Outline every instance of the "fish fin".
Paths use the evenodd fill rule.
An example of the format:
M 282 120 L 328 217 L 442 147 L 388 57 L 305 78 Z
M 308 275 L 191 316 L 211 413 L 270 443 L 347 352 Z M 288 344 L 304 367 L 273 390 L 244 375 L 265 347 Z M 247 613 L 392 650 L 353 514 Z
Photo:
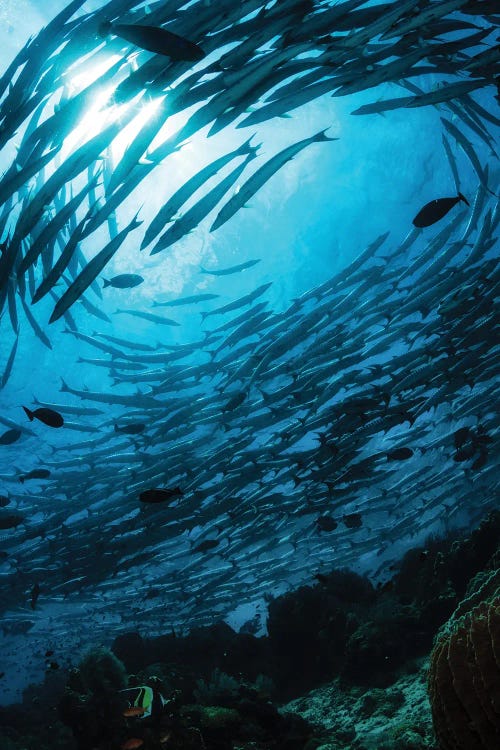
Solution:
M 61 386 L 60 391 L 62 392 L 69 391 L 69 389 L 66 383 L 62 377 L 61 378 Z
M 465 198 L 461 192 L 458 192 L 458 198 L 462 201 L 468 206 L 470 206 L 470 204 L 466 198 Z
M 23 408 L 31 423 L 34 419 L 34 417 L 32 412 L 27 408 L 23 406 L 22 408 Z
M 104 278 L 103 279 L 103 288 L 105 288 L 111 285 L 111 281 Z

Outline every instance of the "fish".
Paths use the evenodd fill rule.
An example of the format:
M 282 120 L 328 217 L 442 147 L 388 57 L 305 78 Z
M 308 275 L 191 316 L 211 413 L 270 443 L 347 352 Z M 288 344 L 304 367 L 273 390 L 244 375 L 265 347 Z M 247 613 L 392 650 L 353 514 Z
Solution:
M 216 308 L 210 311 L 201 313 L 202 318 L 203 320 L 212 315 L 224 314 L 240 308 L 250 304 L 269 289 L 273 282 L 268 282 L 261 285 L 252 292 L 242 297 L 219 308 Z
M 221 296 L 219 294 L 211 293 L 202 293 L 181 298 L 177 298 L 166 302 L 161 302 L 153 301 L 153 307 L 164 306 L 169 307 L 185 305 L 196 304 L 201 302 L 213 300 L 218 298 Z
M 64 419 L 60 413 L 52 409 L 44 407 L 40 407 L 34 410 L 31 410 L 23 406 L 23 408 L 30 421 L 36 419 L 49 426 L 55 428 L 61 428 L 64 424 Z
M 144 715 L 147 709 L 140 707 L 136 706 L 132 706 L 124 710 L 121 714 L 126 718 L 135 718 L 140 717 Z
M 50 340 L 32 313 L 24 298 L 21 296 L 21 300 L 25 315 L 30 325 L 36 336 L 48 349 L 52 349 L 52 345 Z
M 35 469 L 23 474 L 19 474 L 19 481 L 23 484 L 26 480 L 33 479 L 48 479 L 51 475 L 50 470 L 46 469 Z
M 247 166 L 256 156 L 256 152 L 252 152 L 247 155 L 245 160 L 235 168 L 169 227 L 160 237 L 149 254 L 154 255 L 175 243 L 200 224 L 200 223 L 217 205 L 231 187 L 236 183 Z
M 219 545 L 219 540 L 215 539 L 207 539 L 193 546 L 191 551 L 193 554 L 202 553 L 206 552 L 213 549 Z
M 17 429 L 9 429 L 0 436 L 0 445 L 10 445 L 17 441 L 21 436 L 22 432 Z
M 334 530 L 338 527 L 338 523 L 329 515 L 324 515 L 318 517 L 315 522 L 317 527 L 318 531 L 324 531 L 329 532 Z
M 453 436 L 455 448 L 458 450 L 473 436 L 469 427 L 462 427 L 455 431 Z
M 85 407 L 81 405 L 76 406 L 69 404 L 62 404 L 43 402 L 35 397 L 32 400 L 40 407 L 44 407 L 58 412 L 76 415 L 79 416 L 98 416 L 104 414 L 103 410 L 93 407 Z
M 327 137 L 325 129 L 308 138 L 302 140 L 285 148 L 260 167 L 239 189 L 220 210 L 210 228 L 211 232 L 215 231 L 232 217 L 242 207 L 247 204 L 248 200 L 283 166 L 287 162 L 308 146 L 314 143 L 331 142 L 338 140 L 334 137 Z
M 56 284 L 75 256 L 79 242 L 82 238 L 87 222 L 91 215 L 92 211 L 91 209 L 73 231 L 59 257 L 48 272 L 32 295 L 32 304 L 36 303 L 46 295 Z
M 127 309 L 117 309 L 114 314 L 125 314 L 130 315 L 134 317 L 141 318 L 150 322 L 158 324 L 173 326 L 181 326 L 178 322 L 172 319 L 150 313 L 137 310 Z
M 3 495 L 0 495 L 0 508 L 3 508 L 10 504 L 10 500 L 7 496 Z
M 88 262 L 86 266 L 58 300 L 53 310 L 49 320 L 49 324 L 54 322 L 60 318 L 73 304 L 91 284 L 117 251 L 130 232 L 139 227 L 142 222 L 137 221 L 137 214 L 127 226 L 119 234 L 112 238 L 108 244 Z
M 0 511 L 0 530 L 7 530 L 16 527 L 24 522 L 24 516 L 20 513 L 15 512 L 11 511 L 7 512 Z
M 195 62 L 204 58 L 206 54 L 199 45 L 181 36 L 160 27 L 135 24 L 117 24 L 106 21 L 99 25 L 99 34 L 104 37 L 110 34 L 117 36 L 145 50 L 170 57 L 173 61 L 186 61 Z
M 114 431 L 126 434 L 134 435 L 141 434 L 147 426 L 143 423 L 131 423 L 120 426 L 115 423 L 114 427 Z
M 457 197 L 435 199 L 424 205 L 417 214 L 412 222 L 415 227 L 421 228 L 429 226 L 437 222 L 445 216 L 458 202 L 462 201 L 468 206 L 470 205 L 466 198 L 459 192 Z
M 362 517 L 360 513 L 351 513 L 343 516 L 342 520 L 345 525 L 349 528 L 360 528 L 362 525 Z
M 38 583 L 36 582 L 33 586 L 31 590 L 30 597 L 30 605 L 32 610 L 34 610 L 40 594 L 41 593 L 41 589 Z
M 10 352 L 2 377 L 0 381 L 0 390 L 3 389 L 8 382 L 10 377 L 16 356 L 19 338 L 18 332 L 16 332 L 16 337 L 11 348 Z
M 194 193 L 231 161 L 238 156 L 257 153 L 259 145 L 251 146 L 251 140 L 255 136 L 251 136 L 242 146 L 210 163 L 189 179 L 173 194 L 156 215 L 146 230 L 141 246 L 141 250 L 150 244 L 168 222 L 173 220 L 175 216 Z
M 144 745 L 144 741 L 139 738 L 128 738 L 121 746 L 121 750 L 137 750 Z
M 402 448 L 397 448 L 387 452 L 386 457 L 388 461 L 394 461 L 407 460 L 413 456 L 413 450 L 407 447 L 400 447 Z
M 207 275 L 222 276 L 238 273 L 252 267 L 258 263 L 259 263 L 261 259 L 253 259 L 245 262 L 234 266 L 223 269 L 216 269 L 210 270 L 200 266 L 200 272 Z
M 0 144 L 7 159 L 0 181 L 0 299 L 4 363 L 15 352 L 4 378 L 10 389 L 23 353 L 33 354 L 37 375 L 50 373 L 59 356 L 40 363 L 39 344 L 76 351 L 78 387 L 64 387 L 69 410 L 94 401 L 106 409 L 83 424 L 69 422 L 62 407 L 46 402 L 66 418 L 62 440 L 42 445 L 38 465 L 53 471 L 49 487 L 19 487 L 17 467 L 0 473 L 0 489 L 10 501 L 2 510 L 25 516 L 20 524 L 2 531 L 2 626 L 23 633 L 32 626 L 21 606 L 37 579 L 58 603 L 80 598 L 86 621 L 105 629 L 102 601 L 109 603 L 122 630 L 138 629 L 145 612 L 152 631 L 165 628 L 165 606 L 176 629 L 208 624 L 234 610 L 243 590 L 266 600 L 277 585 L 295 587 L 313 578 L 303 559 L 313 560 L 314 581 L 327 585 L 329 565 L 373 569 L 380 554 L 386 566 L 423 536 L 449 530 L 464 517 L 474 526 L 495 505 L 497 414 L 493 409 L 499 357 L 495 334 L 499 270 L 496 246 L 500 213 L 487 184 L 497 176 L 487 164 L 496 145 L 486 126 L 500 124 L 487 103 L 496 93 L 497 41 L 491 36 L 494 2 L 431 0 L 363 4 L 360 0 L 305 5 L 299 0 L 276 3 L 195 0 L 187 7 L 116 0 L 111 11 L 65 19 L 36 36 L 0 78 Z M 356 231 L 341 254 L 334 238 L 327 264 L 321 250 L 344 204 L 334 207 L 329 226 L 286 227 L 307 245 L 304 271 L 284 256 L 281 279 L 272 263 L 251 288 L 273 280 L 273 290 L 258 299 L 241 284 L 247 252 L 237 233 L 221 246 L 208 227 L 247 176 L 223 185 L 221 178 L 243 159 L 220 133 L 216 155 L 213 135 L 222 128 L 248 127 L 253 117 L 283 131 L 307 124 L 309 110 L 297 108 L 310 100 L 314 117 L 322 96 L 364 89 L 388 79 L 410 96 L 378 102 L 379 89 L 364 94 L 365 110 L 387 114 L 386 127 L 417 117 L 411 106 L 437 105 L 447 124 L 435 120 L 447 139 L 423 155 L 423 185 L 440 166 L 452 189 L 440 195 L 459 195 L 459 170 L 467 168 L 463 188 L 476 194 L 471 210 L 459 205 L 444 218 L 435 238 L 412 226 L 402 239 L 398 222 L 376 240 L 357 245 Z M 202 204 L 168 236 L 174 240 L 185 229 L 196 231 L 195 244 L 187 239 L 174 248 L 165 268 L 154 265 L 157 301 L 194 293 L 167 337 L 161 316 L 129 309 L 123 330 L 88 336 L 89 314 L 107 322 L 109 299 L 101 305 L 104 270 L 88 272 L 89 285 L 62 314 L 75 341 L 61 341 L 57 325 L 45 336 L 52 307 L 133 214 L 141 201 L 148 200 L 144 230 L 129 237 L 132 255 L 142 247 L 158 209 L 165 209 L 148 236 L 156 240 L 188 202 Z M 94 32 L 107 13 L 114 22 L 166 24 L 205 46 L 210 57 L 195 66 L 133 48 L 114 37 L 107 45 Z M 65 640 L 65 632 L 78 636 L 78 621 L 64 605 L 48 624 L 37 616 L 36 636 Z M 273 217 L 274 183 L 284 179 L 298 206 L 308 191 L 290 166 L 270 181 L 266 216 Z M 137 499 L 145 489 L 180 485 L 183 496 L 146 509 Z M 102 176 L 72 212 L 62 213 L 78 191 L 100 172 Z M 112 67 L 79 93 L 79 80 L 105 61 Z M 88 110 L 97 112 L 78 146 L 71 145 Z M 114 428 L 144 423 L 146 439 L 118 433 Z M 414 450 L 413 460 L 386 458 L 406 442 Z M 70 429 L 102 430 L 75 443 Z M 217 308 L 195 292 L 225 294 Z M 217 553 L 228 518 L 228 557 Z M 185 275 L 178 263 L 199 274 L 184 293 Z M 364 529 L 345 525 L 354 506 Z M 40 436 L 4 419 L 2 428 Z M 55 217 L 50 229 L 30 256 L 30 247 Z M 315 180 L 318 165 L 312 159 L 306 182 Z M 247 167 L 251 175 L 275 152 Z M 90 359 L 88 348 L 98 349 L 106 359 Z M 137 117 L 138 133 L 130 136 L 128 124 Z M 335 171 L 325 184 L 335 194 Z M 478 32 L 475 50 L 466 28 Z M 157 96 L 157 116 L 146 118 Z M 204 201 L 215 182 L 221 189 Z M 454 437 L 468 423 L 470 434 Z M 16 407 L 5 386 L 5 402 Z
M 180 487 L 173 488 L 159 488 L 143 491 L 139 497 L 140 502 L 145 503 L 159 503 L 182 497 L 183 493 Z
M 79 193 L 59 210 L 51 220 L 47 222 L 34 241 L 30 243 L 29 249 L 24 256 L 17 269 L 17 276 L 19 277 L 25 273 L 29 267 L 33 265 L 42 254 L 47 245 L 54 239 L 77 209 L 97 181 L 98 177 L 97 175 L 91 183 L 85 185 Z
M 105 288 L 109 286 L 119 289 L 124 289 L 131 288 L 135 287 L 144 282 L 144 278 L 137 274 L 121 274 L 109 279 L 103 279 L 103 287 Z

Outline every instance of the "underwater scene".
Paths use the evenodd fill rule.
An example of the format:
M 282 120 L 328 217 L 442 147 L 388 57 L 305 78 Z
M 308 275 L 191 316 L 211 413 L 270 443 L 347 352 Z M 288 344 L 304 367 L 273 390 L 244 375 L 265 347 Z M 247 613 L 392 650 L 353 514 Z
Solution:
M 0 750 L 500 750 L 500 273 L 498 232 L 500 221 L 500 4 L 487 0 L 0 0 L 0 680 Z

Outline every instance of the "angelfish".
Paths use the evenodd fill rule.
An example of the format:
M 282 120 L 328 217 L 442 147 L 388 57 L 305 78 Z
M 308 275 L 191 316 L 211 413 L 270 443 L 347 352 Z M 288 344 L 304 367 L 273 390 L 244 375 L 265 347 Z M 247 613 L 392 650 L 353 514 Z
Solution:
M 458 202 L 463 201 L 466 205 L 470 205 L 466 198 L 459 192 L 456 197 L 451 197 L 435 199 L 426 204 L 417 214 L 413 220 L 414 226 L 420 228 L 426 227 L 435 223 L 444 217 Z

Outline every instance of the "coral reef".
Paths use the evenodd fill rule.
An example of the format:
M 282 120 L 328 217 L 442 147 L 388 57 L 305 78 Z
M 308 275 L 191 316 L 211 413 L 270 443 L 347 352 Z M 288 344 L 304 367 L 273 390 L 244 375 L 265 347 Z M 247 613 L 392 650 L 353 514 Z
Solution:
M 469 594 L 443 629 L 437 639 L 432 653 L 429 675 L 429 690 L 435 731 L 443 750 L 497 750 L 500 746 L 500 569 L 485 577 L 477 576 L 474 580 Z M 478 594 L 488 594 L 492 596 L 474 607 Z
M 173 631 L 157 638 L 143 638 L 138 632 L 117 637 L 112 650 L 92 649 L 70 673 L 63 669 L 48 672 L 43 685 L 26 690 L 22 705 L 0 710 L 0 749 L 15 750 L 122 750 L 131 746 L 147 750 L 429 750 L 435 747 L 431 710 L 426 691 L 425 663 L 439 627 L 430 677 L 434 716 L 442 750 L 498 750 L 500 742 L 492 728 L 500 713 L 499 678 L 494 662 L 499 663 L 500 513 L 495 513 L 470 534 L 457 539 L 430 539 L 427 545 L 408 552 L 390 581 L 378 586 L 349 570 L 313 573 L 315 582 L 270 602 L 268 636 L 257 638 L 247 632 L 236 633 L 224 622 L 183 635 Z M 148 686 L 166 700 L 155 717 L 125 714 L 121 689 Z M 468 723 L 469 735 L 459 730 L 461 744 L 456 745 L 448 725 L 454 711 L 462 711 L 460 720 Z M 279 709 L 275 705 L 296 699 Z
M 89 651 L 82 660 L 79 665 L 78 674 L 74 673 L 73 682 L 78 682 L 80 691 L 92 693 L 113 691 L 122 689 L 126 687 L 128 680 L 126 671 L 124 665 L 115 655 L 112 651 L 103 647 L 99 647 Z
M 437 750 L 432 725 L 431 713 L 426 686 L 428 661 L 422 658 L 414 665 L 414 671 L 401 677 L 389 688 L 371 688 L 367 689 L 345 684 L 338 679 L 288 703 L 283 709 L 291 710 L 307 719 L 311 724 L 328 735 L 328 740 L 320 750 Z

